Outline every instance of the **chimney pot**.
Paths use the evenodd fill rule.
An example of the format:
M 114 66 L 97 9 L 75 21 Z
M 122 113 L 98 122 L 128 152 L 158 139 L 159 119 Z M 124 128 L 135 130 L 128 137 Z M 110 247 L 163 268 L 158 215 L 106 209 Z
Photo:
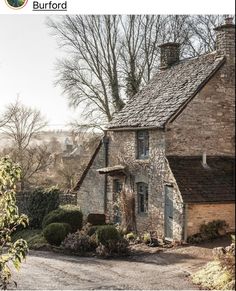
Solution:
M 233 24 L 233 17 L 226 17 L 225 19 L 225 23 L 226 25 L 231 24 Z
M 165 69 L 178 62 L 179 61 L 180 49 L 180 45 L 179 43 L 169 42 L 170 43 L 165 43 L 159 46 L 161 50 L 160 69 Z

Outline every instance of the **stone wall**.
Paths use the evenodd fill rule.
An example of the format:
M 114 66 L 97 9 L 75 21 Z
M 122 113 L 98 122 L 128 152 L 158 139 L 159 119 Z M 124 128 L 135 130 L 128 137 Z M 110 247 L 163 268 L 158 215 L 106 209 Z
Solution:
M 166 168 L 164 182 L 169 185 L 170 184 L 173 188 L 173 239 L 181 241 L 184 237 L 184 205 L 182 197 L 176 181 L 172 172 L 169 165 L 168 161 L 166 161 Z
M 97 154 L 83 181 L 83 182 L 77 193 L 77 205 L 80 206 L 85 218 L 89 213 L 104 213 L 104 195 L 105 179 L 104 175 L 100 175 L 97 171 L 97 169 L 105 167 L 105 163 L 104 146 L 102 145 Z
M 227 62 L 223 66 L 212 78 L 205 86 L 193 99 L 176 119 L 168 125 L 166 135 L 166 151 L 167 155 L 201 155 L 205 151 L 207 155 L 234 155 L 235 144 L 234 146 L 235 129 L 234 125 L 235 109 L 235 100 L 234 67 L 232 62 Z
M 30 194 L 30 192 L 24 192 L 22 193 L 17 193 L 16 196 L 16 203 L 18 207 L 20 213 L 23 213 L 27 215 L 29 214 L 28 211 L 28 206 Z M 59 201 L 60 205 L 71 204 L 75 205 L 77 204 L 76 193 L 59 193 Z
M 109 141 L 109 166 L 112 166 L 122 164 L 127 166 L 128 178 L 126 181 L 126 186 L 131 188 L 134 192 L 135 199 L 136 217 L 137 229 L 139 232 L 152 231 L 157 231 L 159 236 L 164 236 L 164 202 L 163 181 L 165 169 L 165 153 L 164 132 L 160 130 L 149 130 L 149 148 L 150 152 L 148 160 L 136 160 L 136 131 L 108 131 Z M 149 201 L 148 214 L 141 214 L 138 212 L 137 193 L 137 182 L 143 182 L 148 184 Z M 110 214 L 109 216 L 112 217 L 113 184 L 113 180 L 120 177 L 113 176 L 115 177 L 108 177 L 108 198 Z
M 191 204 L 187 206 L 187 236 L 189 236 L 199 232 L 199 229 L 202 224 L 210 222 L 217 219 L 221 220 L 225 220 L 229 225 L 228 231 L 235 231 L 235 204 L 231 203 L 232 204 Z
M 59 197 L 59 201 L 60 205 L 64 205 L 69 204 L 76 205 L 77 203 L 77 193 L 60 193 Z

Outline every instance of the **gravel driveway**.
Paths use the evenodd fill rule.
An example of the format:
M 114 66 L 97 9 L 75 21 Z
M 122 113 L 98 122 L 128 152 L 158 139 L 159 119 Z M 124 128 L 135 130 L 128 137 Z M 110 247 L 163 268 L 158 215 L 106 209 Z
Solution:
M 134 289 L 151 290 L 170 289 L 174 290 L 193 289 L 197 289 L 197 287 L 192 285 L 186 272 L 176 264 L 167 260 L 158 254 L 153 254 L 149 257 L 145 256 L 135 256 L 131 258 L 102 260 L 104 259 L 81 257 L 73 257 L 50 252 L 32 251 L 27 258 L 26 263 L 23 263 L 20 272 L 14 275 L 14 279 L 17 281 L 18 285 L 17 289 L 24 290 L 40 289 L 49 290 L 67 290 L 71 289 L 76 290 L 93 289 Z

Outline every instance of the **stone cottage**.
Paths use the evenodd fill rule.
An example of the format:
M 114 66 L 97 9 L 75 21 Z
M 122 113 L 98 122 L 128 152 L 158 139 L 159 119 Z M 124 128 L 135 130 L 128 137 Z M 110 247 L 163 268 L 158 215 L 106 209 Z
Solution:
M 126 104 L 122 111 L 116 114 L 108 127 L 106 135 L 98 146 L 76 187 L 77 195 L 77 201 L 84 213 L 106 213 L 108 220 L 115 221 L 120 218 L 114 213 L 114 200 L 122 189 L 130 189 L 134 194 L 137 231 L 156 231 L 158 235 L 171 239 L 184 239 L 198 232 L 200 225 L 216 219 L 223 219 L 228 223 L 230 232 L 235 229 L 234 209 L 235 205 L 234 186 L 234 148 L 235 60 L 235 27 L 231 18 L 227 18 L 225 24 L 215 28 L 217 38 L 215 51 L 196 58 L 179 60 L 179 44 L 173 43 L 168 43 L 161 45 L 161 54 L 160 69 L 150 82 Z

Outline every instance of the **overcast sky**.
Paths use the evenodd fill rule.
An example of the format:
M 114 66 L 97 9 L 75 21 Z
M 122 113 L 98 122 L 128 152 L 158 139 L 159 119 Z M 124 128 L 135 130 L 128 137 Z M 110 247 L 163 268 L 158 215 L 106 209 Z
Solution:
M 63 53 L 58 47 L 55 38 L 50 35 L 50 30 L 45 24 L 46 16 L 36 15 L 1 15 L 0 20 L 0 110 L 0 114 L 3 112 L 6 105 L 16 100 L 18 94 L 22 103 L 33 107 L 39 109 L 49 122 L 51 128 L 61 128 L 72 119 L 80 115 L 73 110 L 68 108 L 66 97 L 62 95 L 61 88 L 54 86 L 55 76 L 55 66 L 56 58 L 62 57 Z

